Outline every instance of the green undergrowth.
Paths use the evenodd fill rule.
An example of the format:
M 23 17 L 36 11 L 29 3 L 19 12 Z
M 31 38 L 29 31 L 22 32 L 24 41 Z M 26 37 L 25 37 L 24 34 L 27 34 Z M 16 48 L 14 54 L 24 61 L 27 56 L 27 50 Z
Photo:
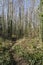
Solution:
M 33 39 L 29 40 L 31 39 L 26 39 L 23 41 L 19 40 L 22 42 L 18 42 L 12 46 L 11 51 L 13 52 L 11 52 L 13 55 L 15 61 L 18 61 L 19 61 L 21 57 L 21 60 L 23 57 L 23 61 L 24 59 L 27 63 L 27 65 L 43 65 L 43 47 L 42 42 L 38 39 L 34 38 L 36 39 Z M 10 46 L 12 45 L 11 42 L 12 41 L 6 40 L 4 43 L 3 39 L 0 38 L 0 65 L 11 65 L 11 57 L 9 51 Z M 18 60 L 17 59 L 18 57 Z
M 18 45 L 14 47 L 14 53 L 18 55 L 19 57 L 23 57 L 23 59 L 27 61 L 29 63 L 31 64 L 29 65 L 33 64 L 31 65 L 43 65 L 43 50 L 39 49 L 41 50 L 37 49 L 33 49 L 35 50 L 31 53 L 31 49 L 29 53 L 28 50 L 21 47 L 21 46 Z
M 2 38 L 0 38 L 0 65 L 10 65 L 11 61 L 9 52 L 8 48 L 9 48 L 8 42 L 6 40 L 6 44 Z
M 16 45 L 11 48 L 14 50 L 14 54 L 16 54 L 16 58 L 17 56 L 19 60 L 19 57 L 22 58 L 27 61 L 29 65 L 43 65 L 43 47 L 41 45 L 41 41 L 39 44 L 39 40 L 35 41 L 36 39 L 33 40 L 33 38 L 31 41 L 27 40 L 27 42 L 26 40 L 24 44 L 23 42 Z M 31 42 L 31 43 L 30 44 L 30 42 Z M 41 46 L 38 46 L 39 45 Z

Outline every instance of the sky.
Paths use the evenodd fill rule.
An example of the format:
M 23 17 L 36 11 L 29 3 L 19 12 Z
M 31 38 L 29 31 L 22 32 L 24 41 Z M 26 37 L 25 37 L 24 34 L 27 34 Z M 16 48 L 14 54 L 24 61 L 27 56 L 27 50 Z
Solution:
M 27 7 L 30 7 L 31 6 L 30 1 L 31 0 L 24 0 L 24 7 L 26 12 Z M 7 4 L 8 0 L 6 0 L 6 3 L 4 9 L 5 14 L 7 14 Z M 0 0 L 0 15 L 2 12 L 2 7 L 1 7 L 3 2 L 2 1 L 4 0 Z M 39 5 L 40 1 L 41 0 L 36 0 L 35 7 L 36 9 L 38 5 Z M 16 2 L 17 4 L 17 0 L 13 0 L 14 4 Z

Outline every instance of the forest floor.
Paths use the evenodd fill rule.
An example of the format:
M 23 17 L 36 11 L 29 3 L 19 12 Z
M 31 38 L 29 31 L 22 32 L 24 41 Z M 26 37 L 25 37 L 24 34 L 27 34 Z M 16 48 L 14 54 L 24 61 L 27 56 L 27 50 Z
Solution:
M 0 65 L 3 65 L 1 64 L 5 65 L 43 65 L 43 42 L 42 44 L 41 39 L 37 38 L 30 39 L 28 38 L 24 38 L 20 39 L 15 42 L 10 40 L 10 41 L 6 39 L 7 40 L 3 40 L 1 37 L 0 40 Z M 14 63 L 15 63 L 16 64 L 14 64 Z

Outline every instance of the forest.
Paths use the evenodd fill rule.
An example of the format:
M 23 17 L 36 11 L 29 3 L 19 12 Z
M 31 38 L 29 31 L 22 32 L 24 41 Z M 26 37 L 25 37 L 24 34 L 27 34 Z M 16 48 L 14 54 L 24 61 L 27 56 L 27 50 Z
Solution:
M 43 65 L 43 0 L 0 0 L 0 65 Z

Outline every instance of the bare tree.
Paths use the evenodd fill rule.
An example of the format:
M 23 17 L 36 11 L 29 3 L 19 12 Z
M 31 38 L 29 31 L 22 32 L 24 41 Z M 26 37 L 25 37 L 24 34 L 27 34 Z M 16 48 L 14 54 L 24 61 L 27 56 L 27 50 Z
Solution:
M 30 32 L 30 36 L 31 38 L 33 33 L 31 32 L 34 30 L 32 30 L 34 27 L 33 22 L 33 18 L 32 20 L 34 10 L 35 4 L 35 0 L 30 0 L 30 4 L 31 4 L 29 8 L 30 13 L 29 14 L 29 20 Z
M 12 35 L 12 28 L 13 16 L 13 1 L 12 0 L 8 0 L 8 37 L 10 37 L 11 39 Z

